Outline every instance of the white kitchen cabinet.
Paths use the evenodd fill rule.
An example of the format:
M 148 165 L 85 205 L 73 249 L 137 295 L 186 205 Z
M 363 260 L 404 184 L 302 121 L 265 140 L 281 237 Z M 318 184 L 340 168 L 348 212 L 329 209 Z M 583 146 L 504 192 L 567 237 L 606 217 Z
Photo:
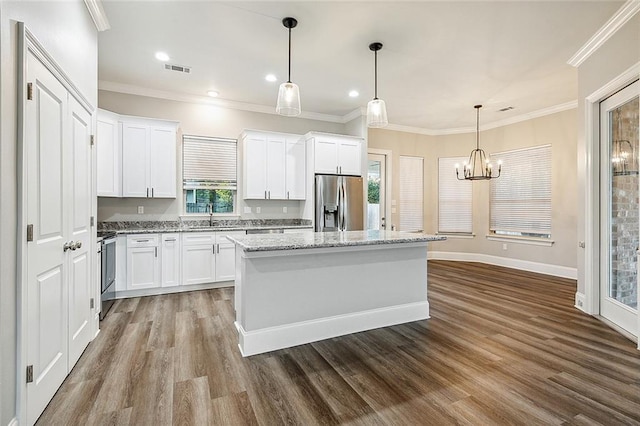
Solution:
M 286 139 L 286 174 L 285 178 L 286 186 L 286 198 L 293 200 L 306 200 L 306 154 L 305 141 L 301 138 L 290 138 Z
M 216 281 L 216 265 L 215 261 L 216 249 L 216 237 L 215 233 L 209 232 L 197 233 L 183 233 L 182 238 L 182 285 L 187 285 L 209 283 Z
M 176 198 L 177 177 L 176 172 L 176 127 L 175 123 L 156 120 L 138 119 L 124 116 L 122 124 L 122 197 L 165 198 Z
M 362 162 L 362 144 L 361 140 L 356 138 L 317 134 L 312 136 L 314 139 L 313 145 L 314 149 L 314 163 L 315 173 L 320 174 L 337 174 L 358 176 L 362 176 L 361 160 Z
M 146 235 L 127 235 L 127 290 L 134 290 L 158 287 L 161 285 L 160 278 L 161 275 L 159 253 L 159 240 L 158 235 L 154 234 Z
M 98 160 L 96 169 L 97 181 L 97 196 L 106 197 L 121 197 L 122 193 L 121 178 L 121 130 L 119 122 L 118 115 L 109 111 L 98 109 L 97 116 L 96 155 Z
M 216 233 L 216 277 L 215 281 L 231 281 L 235 280 L 235 244 L 229 241 L 226 237 L 228 236 L 241 235 L 245 235 L 244 231 L 236 231 L 232 232 L 224 232 Z
M 172 233 L 168 234 L 162 234 L 161 263 L 161 287 L 172 287 L 180 285 L 181 281 L 180 267 L 181 265 L 181 252 L 180 235 L 177 233 Z
M 275 200 L 292 199 L 305 199 L 305 180 L 306 164 L 304 160 L 305 152 L 304 144 L 297 144 L 300 136 L 294 135 L 253 131 L 247 131 L 241 137 L 242 145 L 243 199 L 271 199 Z

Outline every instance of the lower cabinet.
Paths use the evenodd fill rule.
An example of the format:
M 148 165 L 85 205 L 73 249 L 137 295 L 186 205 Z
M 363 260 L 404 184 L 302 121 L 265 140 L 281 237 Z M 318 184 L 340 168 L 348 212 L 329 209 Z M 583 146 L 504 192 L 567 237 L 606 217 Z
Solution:
M 166 288 L 168 292 L 175 291 L 170 289 L 183 286 L 229 281 L 235 280 L 235 245 L 226 238 L 227 235 L 244 235 L 245 231 L 233 231 L 229 232 L 197 232 L 126 235 L 126 261 L 124 265 L 117 264 L 118 269 L 124 266 L 126 278 L 126 288 L 119 287 L 117 291 L 124 292 L 136 290 Z
M 134 290 L 158 287 L 160 286 L 160 261 L 158 256 L 159 242 L 158 235 L 153 234 L 149 235 L 127 236 L 127 290 Z

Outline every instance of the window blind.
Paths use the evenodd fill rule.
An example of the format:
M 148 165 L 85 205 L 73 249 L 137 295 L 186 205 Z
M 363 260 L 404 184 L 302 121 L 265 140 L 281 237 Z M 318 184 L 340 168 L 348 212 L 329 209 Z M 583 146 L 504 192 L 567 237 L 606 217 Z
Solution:
M 500 178 L 490 180 L 490 231 L 497 234 L 512 235 L 535 236 L 550 238 L 551 230 L 551 145 L 541 146 L 493 154 L 491 156 L 494 163 L 501 159 L 503 164 Z
M 419 157 L 400 156 L 400 192 L 399 196 L 400 200 L 400 219 L 399 230 L 404 231 L 414 232 L 417 231 L 423 231 L 424 227 L 423 212 L 423 165 L 424 159 Z
M 468 160 L 468 157 L 450 157 L 446 158 L 439 158 L 438 165 L 438 232 L 443 233 L 466 233 L 471 234 L 473 229 L 472 224 L 472 185 L 470 181 L 462 181 L 456 178 L 455 168 L 456 164 L 461 165 Z
M 232 139 L 192 136 L 183 136 L 183 179 L 184 189 L 236 189 L 237 183 L 237 141 Z

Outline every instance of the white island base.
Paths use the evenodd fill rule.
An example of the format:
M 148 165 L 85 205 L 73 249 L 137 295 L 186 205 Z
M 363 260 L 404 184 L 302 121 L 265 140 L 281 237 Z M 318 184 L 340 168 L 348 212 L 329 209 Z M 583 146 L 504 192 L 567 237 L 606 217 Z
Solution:
M 235 292 L 236 326 L 239 332 L 239 347 L 244 357 L 352 333 L 429 318 L 429 305 L 427 299 L 427 241 L 371 245 L 352 245 L 339 247 L 249 251 L 236 244 L 236 281 Z

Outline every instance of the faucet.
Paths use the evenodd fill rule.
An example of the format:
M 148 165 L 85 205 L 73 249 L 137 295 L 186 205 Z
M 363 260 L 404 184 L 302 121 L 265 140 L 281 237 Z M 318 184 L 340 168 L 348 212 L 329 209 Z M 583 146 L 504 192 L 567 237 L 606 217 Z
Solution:
M 209 222 L 209 226 L 213 226 L 213 204 L 211 203 L 208 204 L 208 209 L 210 217 Z

